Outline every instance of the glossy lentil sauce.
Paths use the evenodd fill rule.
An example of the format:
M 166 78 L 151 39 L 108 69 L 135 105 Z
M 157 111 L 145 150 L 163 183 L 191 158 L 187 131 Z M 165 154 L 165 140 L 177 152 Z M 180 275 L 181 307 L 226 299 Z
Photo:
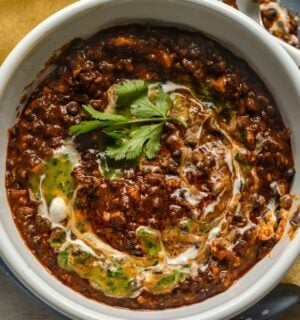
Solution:
M 200 34 L 172 28 L 143 25 L 128 25 L 103 30 L 86 40 L 74 39 L 52 63 L 55 68 L 32 92 L 16 123 L 9 131 L 6 178 L 7 195 L 15 222 L 27 245 L 47 270 L 66 285 L 87 297 L 111 305 L 135 309 L 165 309 L 196 303 L 225 290 L 271 250 L 283 234 L 292 200 L 289 195 L 294 169 L 289 130 L 285 128 L 272 96 L 263 83 L 244 61 L 214 41 Z M 184 119 L 188 125 L 187 129 L 175 123 L 166 123 L 161 136 L 161 148 L 153 160 L 143 156 L 134 161 L 112 161 L 106 157 L 103 146 L 109 142 L 102 132 L 97 130 L 74 138 L 68 128 L 88 118 L 81 105 L 90 104 L 98 111 L 106 111 L 111 101 L 111 87 L 127 79 L 142 79 L 168 92 L 172 101 L 171 113 Z
M 252 0 L 257 3 L 258 1 L 260 10 L 262 22 L 265 28 L 273 35 L 293 46 L 299 49 L 299 40 L 297 36 L 298 30 L 298 25 L 299 19 L 296 15 L 291 13 L 280 1 L 276 0 Z M 224 3 L 228 4 L 237 9 L 239 8 L 235 0 L 223 0 Z

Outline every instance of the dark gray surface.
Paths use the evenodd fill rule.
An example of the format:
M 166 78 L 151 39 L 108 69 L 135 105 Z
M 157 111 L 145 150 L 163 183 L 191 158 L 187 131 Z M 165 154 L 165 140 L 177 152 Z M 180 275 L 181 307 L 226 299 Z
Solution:
M 300 12 L 300 0 L 281 0 L 282 3 L 287 7 L 294 13 L 296 14 Z
M 56 315 L 45 306 L 38 303 L 30 297 L 17 286 L 1 269 L 0 272 L 0 319 L 7 320 L 61 320 L 60 316 Z
M 14 281 L 5 273 L 0 268 L 0 315 L 0 319 L 11 320 L 66 320 L 66 318 L 59 315 L 21 289 L 19 284 Z M 237 316 L 234 320 L 299 320 L 300 318 L 300 303 L 294 305 L 279 316 L 275 317 L 271 317 L 270 315 L 281 310 L 280 305 L 292 305 L 296 298 L 299 302 L 300 297 L 296 296 L 300 291 L 299 287 L 292 286 L 290 290 L 288 286 L 279 286 L 269 295 L 254 307 L 250 309 L 240 316 Z M 275 301 L 276 303 L 275 308 L 271 308 Z

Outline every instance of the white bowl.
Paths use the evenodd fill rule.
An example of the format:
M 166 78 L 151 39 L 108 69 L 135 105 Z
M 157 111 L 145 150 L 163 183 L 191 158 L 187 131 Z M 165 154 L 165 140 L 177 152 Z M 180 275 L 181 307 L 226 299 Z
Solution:
M 12 218 L 7 202 L 4 185 L 5 161 L 7 142 L 7 128 L 15 122 L 17 106 L 23 93 L 23 88 L 36 78 L 38 72 L 54 51 L 75 37 L 87 37 L 102 28 L 116 24 L 140 20 L 145 21 L 154 20 L 164 24 L 173 24 L 201 31 L 222 43 L 236 54 L 244 58 L 260 76 L 273 94 L 282 113 L 286 125 L 293 130 L 293 138 L 300 137 L 300 74 L 295 64 L 281 46 L 265 31 L 254 22 L 240 13 L 232 10 L 222 4 L 209 0 L 96 0 L 86 0 L 74 4 L 50 17 L 24 38 L 17 46 L 2 65 L 0 73 L 0 129 L 1 143 L 0 176 L 1 180 L 0 195 L 0 253 L 5 262 L 20 281 L 39 298 L 60 312 L 74 319 L 99 319 L 104 320 L 119 319 L 201 320 L 220 319 L 224 320 L 242 311 L 257 301 L 277 284 L 280 279 L 300 253 L 300 233 L 291 241 L 286 234 L 269 255 L 257 264 L 228 290 L 203 302 L 189 306 L 161 311 L 135 311 L 117 308 L 95 302 L 66 287 L 47 272 L 27 248 L 20 236 Z M 293 140 L 293 146 L 297 172 L 292 191 L 300 194 L 300 145 Z

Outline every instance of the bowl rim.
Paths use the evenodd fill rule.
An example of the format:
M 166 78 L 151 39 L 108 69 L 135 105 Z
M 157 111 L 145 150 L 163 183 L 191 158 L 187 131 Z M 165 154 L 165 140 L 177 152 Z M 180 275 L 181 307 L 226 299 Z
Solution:
M 63 314 L 73 317 L 86 316 L 87 309 L 80 306 L 72 310 L 69 305 L 76 305 L 71 299 L 64 297 L 45 282 L 42 278 L 38 277 L 22 259 L 13 245 L 10 241 L 0 218 L 0 254 L 6 264 L 23 285 L 36 295 L 41 300 Z M 5 90 L 6 84 L 13 75 L 22 59 L 43 39 L 44 34 L 50 33 L 54 29 L 58 27 L 66 20 L 74 18 L 78 13 L 91 9 L 100 4 L 115 2 L 115 3 L 132 0 L 87 0 L 76 2 L 57 12 L 45 20 L 24 37 L 8 56 L 1 67 L 0 72 L 0 77 L 5 80 L 0 82 L 0 98 Z M 286 248 L 283 256 L 275 261 L 272 267 L 266 275 L 257 282 L 256 286 L 251 286 L 238 297 L 214 309 L 204 313 L 206 319 L 214 319 L 219 318 L 222 313 L 223 320 L 229 316 L 233 316 L 242 311 L 259 300 L 277 284 L 282 276 L 288 269 L 300 253 L 300 238 L 298 235 Z M 274 51 L 273 54 L 276 58 L 284 61 L 284 66 L 295 83 L 300 83 L 300 74 L 294 62 L 277 42 L 264 30 L 249 18 L 237 11 L 222 3 L 216 1 L 206 0 L 181 0 L 183 2 L 206 7 L 233 19 L 245 27 L 254 34 L 258 41 L 264 42 L 264 46 Z M 99 314 L 106 320 L 117 320 L 114 316 Z M 186 316 L 184 320 L 198 320 L 197 315 Z M 137 311 L 133 311 L 138 313 L 142 316 L 143 312 Z M 177 308 L 173 309 L 167 309 L 176 312 Z M 155 313 L 158 311 L 146 311 Z M 172 0 L 176 2 L 180 0 Z M 27 247 L 25 243 L 23 247 Z

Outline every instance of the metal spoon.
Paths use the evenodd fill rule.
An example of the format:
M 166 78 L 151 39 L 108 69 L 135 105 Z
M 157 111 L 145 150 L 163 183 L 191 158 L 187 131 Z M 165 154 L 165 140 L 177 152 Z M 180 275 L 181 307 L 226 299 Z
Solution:
M 259 3 L 257 3 L 252 0 L 236 0 L 237 5 L 239 9 L 239 10 L 264 27 L 262 19 L 260 10 Z M 300 50 L 290 45 L 278 38 L 276 38 L 288 53 L 295 62 L 296 63 L 299 68 L 300 66 Z

